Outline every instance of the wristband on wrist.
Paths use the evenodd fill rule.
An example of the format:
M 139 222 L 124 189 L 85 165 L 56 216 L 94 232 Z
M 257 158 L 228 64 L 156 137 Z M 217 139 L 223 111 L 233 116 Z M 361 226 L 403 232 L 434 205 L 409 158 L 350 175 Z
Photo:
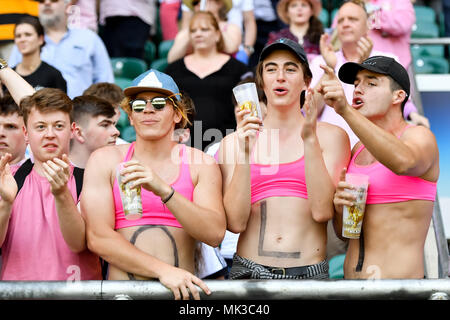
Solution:
M 171 189 L 172 191 L 171 192 L 165 199 L 161 199 L 161 200 L 164 204 L 168 202 L 172 197 L 174 195 L 175 191 L 172 186 Z

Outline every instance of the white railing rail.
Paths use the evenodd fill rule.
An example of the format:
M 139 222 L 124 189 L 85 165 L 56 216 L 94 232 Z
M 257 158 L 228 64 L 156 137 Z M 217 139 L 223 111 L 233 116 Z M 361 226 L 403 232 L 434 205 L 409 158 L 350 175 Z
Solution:
M 309 300 L 359 300 L 378 299 L 407 300 L 448 299 L 450 295 L 450 279 L 422 279 L 420 280 L 206 280 L 205 282 L 213 293 L 209 297 L 201 292 L 201 299 L 206 300 L 288 300 L 292 299 Z M 22 282 L 2 281 L 0 285 L 0 299 L 5 300 L 42 300 L 116 300 L 120 299 L 145 300 L 172 300 L 173 296 L 171 292 L 157 281 L 107 281 L 51 282 Z

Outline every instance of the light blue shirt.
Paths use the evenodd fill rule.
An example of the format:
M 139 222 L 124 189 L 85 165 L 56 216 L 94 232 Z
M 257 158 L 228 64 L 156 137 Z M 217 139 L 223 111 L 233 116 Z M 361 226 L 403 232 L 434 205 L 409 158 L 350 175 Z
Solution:
M 48 36 L 45 36 L 45 45 L 42 49 L 41 55 L 41 59 L 54 67 L 60 71 L 67 83 L 67 94 L 71 98 L 81 95 L 91 84 L 101 82 L 114 82 L 114 78 L 109 56 L 101 38 L 91 30 L 85 29 L 69 29 L 68 31 L 58 43 L 53 42 Z M 10 66 L 15 66 L 22 60 L 22 56 L 15 45 L 8 61 Z

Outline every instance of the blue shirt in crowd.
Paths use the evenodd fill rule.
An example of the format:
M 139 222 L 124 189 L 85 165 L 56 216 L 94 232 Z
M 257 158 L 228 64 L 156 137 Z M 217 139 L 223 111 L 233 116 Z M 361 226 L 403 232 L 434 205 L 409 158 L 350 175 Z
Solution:
M 45 45 L 42 49 L 41 55 L 41 59 L 54 67 L 60 71 L 67 83 L 67 94 L 71 98 L 81 95 L 91 84 L 101 82 L 114 82 L 114 78 L 109 56 L 101 38 L 91 30 L 85 29 L 69 29 L 68 31 L 58 43 L 53 42 L 48 36 L 45 36 Z M 9 61 L 9 66 L 15 66 L 22 60 L 22 56 L 16 46 L 14 46 Z

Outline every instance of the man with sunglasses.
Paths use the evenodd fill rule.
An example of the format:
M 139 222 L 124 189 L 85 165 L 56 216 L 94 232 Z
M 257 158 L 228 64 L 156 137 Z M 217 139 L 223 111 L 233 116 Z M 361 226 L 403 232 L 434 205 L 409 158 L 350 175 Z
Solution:
M 108 53 L 102 41 L 98 35 L 90 30 L 86 29 L 68 28 L 68 9 L 70 5 L 70 0 L 39 0 L 39 19 L 45 30 L 45 45 L 42 49 L 41 55 L 41 59 L 47 63 L 60 70 L 67 83 L 67 95 L 71 98 L 82 95 L 83 91 L 93 83 L 102 82 L 114 82 L 114 78 Z M 9 64 L 13 66 L 17 65 L 23 58 L 15 45 L 9 59 Z
M 220 170 L 214 159 L 197 149 L 188 147 L 173 139 L 175 129 L 184 128 L 188 122 L 187 111 L 193 109 L 186 104 L 191 101 L 180 94 L 177 86 L 171 77 L 152 68 L 138 77 L 123 91 L 126 97 L 120 106 L 127 112 L 131 125 L 136 129 L 136 141 L 128 145 L 111 146 L 96 150 L 89 159 L 86 170 L 81 208 L 87 219 L 87 236 L 89 248 L 109 263 L 109 280 L 157 279 L 173 292 L 175 299 L 189 298 L 189 291 L 196 300 L 201 297 L 194 285 L 198 285 L 206 294 L 211 293 L 206 285 L 195 275 L 195 253 L 198 240 L 215 247 L 219 245 L 225 234 L 226 221 L 222 201 L 222 184 Z M 117 179 L 120 174 L 124 183 L 130 183 L 132 188 L 141 188 L 142 218 L 130 221 L 125 217 Z

